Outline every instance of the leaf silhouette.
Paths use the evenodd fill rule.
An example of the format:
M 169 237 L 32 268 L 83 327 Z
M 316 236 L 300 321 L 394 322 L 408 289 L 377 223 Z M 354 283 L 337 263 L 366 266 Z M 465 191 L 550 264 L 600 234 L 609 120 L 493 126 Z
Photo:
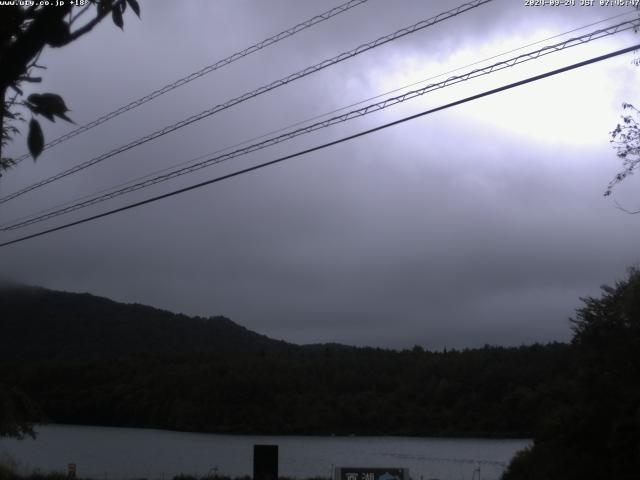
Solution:
M 118 26 L 119 28 L 123 29 L 123 21 L 122 12 L 119 8 L 114 8 L 112 11 L 112 17 L 114 24 Z
M 137 0 L 126 0 L 129 5 L 138 17 L 140 17 L 140 8 L 138 3 Z
M 29 125 L 29 131 L 27 141 L 28 147 L 31 154 L 35 160 L 40 155 L 44 148 L 44 138 L 42 130 L 40 125 L 38 121 L 32 118 Z
M 53 93 L 45 93 L 43 94 L 31 94 L 27 99 L 29 103 L 27 105 L 34 113 L 43 115 L 51 121 L 55 121 L 54 115 L 72 123 L 74 123 L 66 114 L 69 110 L 61 96 Z

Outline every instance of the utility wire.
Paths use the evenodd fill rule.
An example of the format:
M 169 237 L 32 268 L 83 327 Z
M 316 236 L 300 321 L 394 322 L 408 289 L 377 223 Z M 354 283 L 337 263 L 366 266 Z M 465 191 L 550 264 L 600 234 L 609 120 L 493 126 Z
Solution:
M 91 129 L 128 111 L 136 108 L 164 94 L 236 61 L 294 35 L 301 31 L 334 17 L 364 3 L 369 0 L 350 0 L 342 4 L 279 33 L 231 55 L 162 87 L 109 113 L 104 115 L 93 121 L 77 128 L 45 144 L 44 149 L 50 148 Z M 17 164 L 31 155 L 27 153 L 13 160 Z
M 81 201 L 134 183 L 160 174 L 175 168 L 194 163 L 209 156 L 239 147 L 287 130 L 336 113 L 391 94 L 464 69 L 535 45 L 576 32 L 580 30 L 624 16 L 636 13 L 632 11 L 619 14 L 594 22 L 548 37 L 527 44 L 456 68 L 382 93 L 359 101 L 279 128 L 226 147 L 215 150 L 183 162 L 169 166 L 112 186 L 65 202 L 0 224 L 0 231 L 10 230 L 3 228 L 24 220 L 39 217 L 43 214 L 59 210 L 63 207 L 77 203 Z
M 3 247 L 21 242 L 108 216 L 190 191 L 272 165 L 348 141 L 412 120 L 443 110 L 524 85 L 621 55 L 640 48 L 640 43 L 632 46 L 618 50 L 583 61 L 508 84 L 434 108 L 348 136 L 266 162 L 186 187 L 108 211 L 59 226 L 28 235 L 9 241 L 0 244 Z
M 379 94 L 338 108 L 324 113 L 313 116 L 262 134 L 179 163 L 149 173 L 92 193 L 84 195 L 57 205 L 29 214 L 21 216 L 0 224 L 0 231 L 4 231 L 6 226 L 28 219 L 39 217 L 43 214 L 59 210 L 66 206 L 74 204 L 86 199 L 105 193 L 160 174 L 178 167 L 194 163 L 206 157 L 239 147 L 287 130 L 365 103 L 406 89 L 426 82 L 502 56 L 557 38 L 624 16 L 635 15 L 635 11 L 622 13 L 571 29 L 521 46 L 447 71 Z
M 23 221 L 17 221 L 1 227 L 0 231 L 10 231 L 37 223 L 129 193 L 196 171 L 214 164 L 219 163 L 266 148 L 305 134 L 372 113 L 443 88 L 540 58 L 540 57 L 640 26 L 640 20 L 621 22 L 621 23 L 530 52 L 481 68 L 476 69 L 461 75 L 450 77 L 441 82 L 428 85 L 420 89 L 408 92 L 320 122 L 288 132 L 228 153 L 212 157 L 191 165 L 115 190 L 88 199 L 80 202 L 39 215 Z
M 636 11 L 629 11 L 612 16 L 553 35 L 489 57 L 469 63 L 451 70 L 434 75 L 358 101 L 321 114 L 316 115 L 261 134 L 242 141 L 201 155 L 192 159 L 175 164 L 100 190 L 96 192 L 90 193 L 36 212 L 18 217 L 0 224 L 0 231 L 9 230 L 4 228 L 20 221 L 40 216 L 46 213 L 53 212 L 86 199 L 129 185 L 165 172 L 178 167 L 194 163 L 209 156 L 239 147 L 287 130 L 365 103 L 406 89 L 426 82 L 502 56 L 557 38 L 624 16 L 635 15 Z
M 270 91 L 367 51 L 461 14 L 494 0 L 474 0 L 457 7 L 387 35 L 304 69 L 228 101 L 149 134 L 125 145 L 117 148 L 48 178 L 35 183 L 12 194 L 0 198 L 0 205 L 26 193 L 89 167 L 102 161 L 135 147 L 198 121 L 264 93 Z
M 333 118 L 267 140 L 227 154 L 208 159 L 191 166 L 179 169 L 165 175 L 161 175 L 105 194 L 96 196 L 83 202 L 73 204 L 65 208 L 59 208 L 49 213 L 43 214 L 21 222 L 14 220 L 11 225 L 4 224 L 0 230 L 5 231 L 17 229 L 92 205 L 128 193 L 199 170 L 213 164 L 218 163 L 277 144 L 295 137 L 304 134 L 380 110 L 434 90 L 519 64 L 562 49 L 578 45 L 626 30 L 637 27 L 639 21 L 628 21 L 553 45 L 480 69 L 474 70 L 464 75 L 449 78 L 443 82 L 430 85 L 419 90 L 410 92 Z

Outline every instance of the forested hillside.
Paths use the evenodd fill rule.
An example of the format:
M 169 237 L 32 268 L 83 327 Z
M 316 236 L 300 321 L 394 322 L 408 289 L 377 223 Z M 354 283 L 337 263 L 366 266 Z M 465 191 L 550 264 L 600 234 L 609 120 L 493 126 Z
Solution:
M 0 377 L 4 383 L 17 386 L 38 402 L 51 422 L 152 427 L 197 431 L 298 434 L 384 434 L 486 436 L 531 436 L 545 420 L 545 413 L 563 401 L 573 358 L 569 346 L 560 344 L 514 348 L 487 347 L 468 351 L 428 352 L 419 347 L 404 352 L 333 345 L 295 346 L 251 332 L 223 317 L 192 318 L 140 305 L 127 305 L 91 295 L 56 292 L 38 288 L 3 288 L 0 299 L 5 314 L 0 323 Z
M 291 349 L 296 346 L 252 332 L 224 317 L 219 316 L 210 318 L 190 317 L 138 304 L 123 304 L 92 295 L 53 291 L 41 288 L 20 286 L 5 286 L 0 289 L 0 302 L 2 313 L 0 324 L 0 360 L 101 359 L 117 358 L 135 353 L 175 354 L 236 352 L 281 351 Z
M 461 352 L 433 353 L 418 350 L 399 352 L 371 349 L 315 349 L 311 352 L 232 354 L 193 354 L 177 356 L 137 355 L 113 361 L 60 360 L 0 362 L 0 376 L 8 383 L 17 385 L 39 403 L 52 422 L 151 427 L 196 431 L 293 434 L 387 434 L 519 437 L 532 435 L 550 410 L 563 398 L 571 361 L 569 348 L 563 344 L 506 349 L 489 347 Z

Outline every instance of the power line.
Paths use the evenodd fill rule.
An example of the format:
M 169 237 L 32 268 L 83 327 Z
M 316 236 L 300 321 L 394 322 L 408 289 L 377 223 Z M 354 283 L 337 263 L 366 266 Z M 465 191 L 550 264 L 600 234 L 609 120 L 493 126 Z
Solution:
M 108 216 L 193 190 L 269 166 L 351 140 L 424 116 L 517 87 L 614 57 L 640 49 L 640 43 L 632 46 L 615 51 L 567 66 L 540 74 L 474 95 L 391 122 L 307 149 L 247 168 L 157 196 L 72 222 L 2 243 L 0 243 L 0 248 L 21 242 Z
M 541 39 L 501 53 L 493 55 L 436 75 L 425 78 L 359 101 L 338 108 L 324 113 L 313 116 L 245 140 L 235 144 L 204 154 L 192 159 L 158 170 L 149 173 L 87 195 L 82 196 L 55 206 L 44 209 L 33 214 L 24 215 L 11 221 L 0 224 L 0 232 L 6 226 L 12 223 L 46 213 L 91 197 L 132 183 L 159 174 L 176 167 L 196 162 L 208 156 L 232 149 L 286 130 L 327 116 L 384 96 L 388 95 L 464 69 L 541 43 L 573 33 L 598 24 L 603 23 L 623 16 L 636 15 L 636 11 L 629 11 L 615 15 Z M 27 158 L 30 154 L 26 154 L 15 161 Z M 49 147 L 48 143 L 45 148 Z
M 0 205 L 33 190 L 75 173 L 123 152 L 198 121 L 264 93 L 270 91 L 367 51 L 423 29 L 487 3 L 494 0 L 474 0 L 460 6 L 387 35 L 326 60 L 304 69 L 228 101 L 149 134 L 125 145 L 117 148 L 55 175 L 24 188 L 10 195 L 0 198 Z
M 357 110 L 319 122 L 226 154 L 207 159 L 199 163 L 116 190 L 64 208 L 57 209 L 22 222 L 16 221 L 9 225 L 5 224 L 0 230 L 6 231 L 24 227 L 111 199 L 115 197 L 160 183 L 236 157 L 262 149 L 307 133 L 374 112 L 444 87 L 484 75 L 531 60 L 536 59 L 541 56 L 627 30 L 639 26 L 638 21 L 628 21 L 610 27 L 577 37 L 531 52 L 479 69 L 474 70 L 463 75 L 451 77 L 442 82 L 429 85 L 419 90 L 409 92 Z
M 580 36 L 576 37 L 481 68 L 475 69 L 461 75 L 449 77 L 444 81 L 428 85 L 420 89 L 412 91 L 330 118 L 236 150 L 228 153 L 212 157 L 191 165 L 115 190 L 60 208 L 35 216 L 23 221 L 16 220 L 10 224 L 0 227 L 0 231 L 10 231 L 37 223 L 129 193 L 205 168 L 213 164 L 219 163 L 278 144 L 296 137 L 375 112 L 403 102 L 449 86 L 515 66 L 525 62 L 537 59 L 543 56 L 605 37 L 640 26 L 640 20 L 624 22 Z
M 350 0 L 342 4 L 292 27 L 229 56 L 162 87 L 109 113 L 104 115 L 93 121 L 77 128 L 45 144 L 44 150 L 64 142 L 128 111 L 136 108 L 160 96 L 227 65 L 296 34 L 301 31 L 334 17 L 368 1 L 369 0 Z M 14 160 L 16 164 L 31 156 L 27 153 Z
M 246 140 L 238 144 L 220 149 L 214 152 L 210 152 L 180 163 L 172 165 L 148 174 L 143 175 L 119 184 L 99 190 L 99 191 L 84 195 L 57 205 L 41 210 L 35 213 L 25 215 L 4 223 L 0 224 L 0 231 L 3 231 L 3 227 L 8 227 L 12 224 L 22 220 L 29 219 L 50 212 L 56 211 L 65 206 L 74 204 L 82 200 L 90 198 L 136 182 L 170 170 L 178 166 L 193 163 L 206 158 L 213 154 L 221 152 L 247 143 L 258 138 Z M 262 138 L 269 135 L 265 134 L 258 137 Z
M 544 38 L 498 54 L 493 55 L 436 75 L 414 82 L 405 85 L 324 113 L 308 118 L 242 141 L 238 143 L 210 152 L 180 163 L 169 166 L 112 186 L 39 211 L 34 213 L 22 216 L 0 224 L 0 231 L 10 230 L 13 225 L 23 220 L 39 218 L 47 213 L 61 210 L 64 207 L 77 203 L 81 201 L 131 184 L 178 167 L 194 163 L 209 156 L 224 152 L 286 130 L 339 112 L 408 88 L 464 69 L 532 46 L 582 30 L 586 28 L 624 16 L 635 15 L 635 11 L 623 13 L 609 17 L 557 34 Z

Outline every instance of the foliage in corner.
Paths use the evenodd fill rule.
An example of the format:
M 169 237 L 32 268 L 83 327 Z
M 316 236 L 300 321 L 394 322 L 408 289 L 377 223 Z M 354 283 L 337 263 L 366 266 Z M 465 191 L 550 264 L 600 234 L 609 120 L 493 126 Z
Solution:
M 640 111 L 630 103 L 624 103 L 623 110 L 627 113 L 621 117 L 621 123 L 618 123 L 612 132 L 610 132 L 611 137 L 610 141 L 614 147 L 618 157 L 622 160 L 623 168 L 609 183 L 604 195 L 607 196 L 611 195 L 613 188 L 640 167 Z
M 638 122 L 640 111 L 631 104 L 626 102 L 622 104 L 624 114 L 621 118 L 622 122 L 617 124 L 613 131 L 610 132 L 610 141 L 615 149 L 618 157 L 622 160 L 623 168 L 609 183 L 604 193 L 604 196 L 610 196 L 615 186 L 634 173 L 635 170 L 640 167 L 640 125 Z M 640 66 L 640 59 L 636 58 L 632 61 L 635 66 Z M 630 211 L 620 208 L 627 213 L 640 213 L 640 211 Z M 640 5 L 635 5 L 634 9 L 640 13 Z M 640 29 L 636 26 L 633 32 L 638 33 Z
M 41 116 L 55 122 L 55 117 L 71 122 L 67 115 L 68 109 L 62 97 L 54 93 L 34 93 L 24 99 L 23 83 L 41 83 L 41 77 L 32 75 L 34 70 L 46 68 L 38 64 L 38 60 L 45 47 L 60 48 L 73 42 L 89 32 L 106 17 L 110 15 L 114 24 L 120 28 L 124 27 L 123 15 L 128 5 L 136 15 L 140 17 L 140 8 L 137 0 L 86 0 L 79 5 L 69 2 L 59 5 L 41 5 L 38 1 L 26 7 L 16 4 L 3 6 L 0 18 L 0 119 L 0 174 L 15 164 L 16 160 L 2 156 L 2 151 L 21 130 L 16 126 L 26 122 L 25 114 L 31 114 L 26 142 L 30 153 L 35 160 L 46 147 L 41 125 L 36 117 Z
M 43 415 L 39 406 L 20 390 L 11 386 L 0 384 L 0 438 L 5 437 L 11 437 L 21 439 L 27 437 L 35 438 L 35 433 L 33 429 L 34 424 L 39 423 L 43 421 Z
M 502 480 L 531 479 L 542 480 L 603 479 L 637 479 L 640 468 L 640 366 L 640 270 L 631 268 L 626 279 L 612 286 L 603 286 L 601 298 L 583 297 L 584 306 L 577 310 L 576 318 L 572 321 L 574 334 L 572 345 L 576 352 L 576 362 L 572 375 L 575 383 L 567 388 L 569 397 L 567 407 L 548 412 L 547 427 L 536 436 L 534 445 L 515 457 Z

